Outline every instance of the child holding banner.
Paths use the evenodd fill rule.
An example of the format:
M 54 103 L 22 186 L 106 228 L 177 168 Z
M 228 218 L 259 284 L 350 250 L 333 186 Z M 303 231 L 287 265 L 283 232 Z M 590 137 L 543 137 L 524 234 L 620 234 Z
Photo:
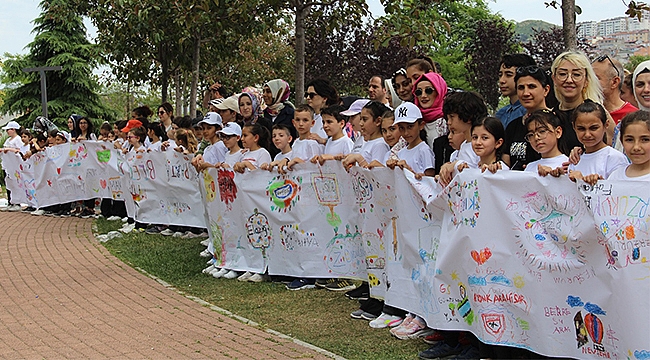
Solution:
M 528 131 L 525 138 L 537 152 L 541 155 L 541 159 L 530 163 L 526 167 L 524 171 L 533 172 L 537 172 L 539 176 L 544 176 L 551 175 L 557 177 L 563 173 L 562 164 L 569 160 L 567 156 L 559 149 L 564 148 L 563 131 L 560 119 L 549 110 L 541 110 L 533 112 L 526 120 L 525 124 Z
M 386 154 L 390 151 L 390 147 L 385 141 L 382 135 L 381 128 L 383 114 L 390 110 L 382 104 L 376 101 L 370 101 L 362 108 L 360 122 L 362 136 L 364 140 L 363 144 L 357 153 L 352 153 L 345 157 L 343 164 L 346 168 L 357 164 L 363 167 L 367 167 L 373 160 L 382 161 L 386 158 Z
M 269 153 L 266 149 L 271 145 L 269 140 L 270 136 L 266 127 L 256 123 L 244 126 L 242 133 L 241 140 L 245 150 L 241 161 L 237 163 L 233 166 L 233 170 L 242 173 L 247 169 L 252 170 L 258 169 L 261 164 L 268 163 L 272 160 Z
M 327 160 L 342 160 L 345 156 L 351 152 L 354 145 L 353 141 L 346 135 L 344 134 L 343 130 L 346 124 L 346 120 L 341 114 L 342 107 L 338 105 L 332 105 L 322 110 L 321 115 L 323 122 L 323 128 L 328 136 L 323 154 L 312 157 L 311 162 L 314 163 L 318 162 L 322 164 Z
M 290 170 L 294 164 L 301 163 L 309 160 L 315 156 L 322 154 L 324 148 L 318 141 L 311 139 L 313 134 L 311 130 L 315 123 L 314 116 L 314 110 L 309 105 L 303 104 L 295 108 L 294 115 L 293 124 L 296 129 L 299 138 L 295 140 L 292 149 L 292 157 L 290 161 L 285 160 L 283 164 L 279 162 L 278 168 L 281 172 L 285 165 Z
M 621 138 L 624 150 L 627 155 L 631 160 L 631 164 L 626 167 L 621 167 L 616 170 L 609 176 L 608 180 L 627 180 L 646 181 L 650 180 L 650 112 L 642 110 L 626 115 L 621 121 Z
M 219 130 L 219 135 L 222 140 L 223 144 L 230 150 L 226 153 L 224 162 L 220 165 L 223 167 L 228 167 L 232 168 L 236 163 L 242 161 L 243 155 L 242 150 L 239 144 L 242 134 L 242 130 L 239 124 L 235 122 L 230 122 L 225 124 L 224 128 L 220 132 Z

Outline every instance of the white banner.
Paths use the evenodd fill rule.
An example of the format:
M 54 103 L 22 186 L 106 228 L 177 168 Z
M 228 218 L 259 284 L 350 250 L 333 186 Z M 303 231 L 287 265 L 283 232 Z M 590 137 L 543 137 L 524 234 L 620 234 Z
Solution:
M 323 166 L 302 163 L 286 176 L 259 170 L 242 174 L 211 168 L 196 177 L 184 156 L 172 153 L 138 155 L 126 162 L 117 152 L 103 153 L 101 145 L 85 143 L 85 149 L 59 149 L 30 159 L 30 164 L 21 163 L 13 154 L 3 154 L 8 186 L 19 197 L 40 204 L 60 198 L 122 196 L 137 206 L 137 218 L 186 225 L 206 221 L 219 264 L 230 269 L 319 278 L 340 277 L 368 279 L 373 297 L 384 298 L 388 304 L 422 316 L 432 328 L 471 331 L 486 343 L 526 348 L 545 355 L 579 358 L 650 358 L 650 315 L 647 305 L 650 294 L 648 209 L 650 202 L 647 182 L 598 183 L 595 187 L 574 184 L 566 178 L 539 178 L 533 174 L 506 171 L 493 174 L 466 169 L 444 190 L 429 179 L 418 182 L 408 173 L 386 169 L 363 170 L 355 167 L 347 173 L 338 162 L 328 162 Z M 85 194 L 55 194 L 63 187 L 71 187 Z M 205 202 L 199 203 L 197 186 Z M 83 165 L 95 158 L 95 165 Z M 73 173 L 81 183 L 74 183 Z

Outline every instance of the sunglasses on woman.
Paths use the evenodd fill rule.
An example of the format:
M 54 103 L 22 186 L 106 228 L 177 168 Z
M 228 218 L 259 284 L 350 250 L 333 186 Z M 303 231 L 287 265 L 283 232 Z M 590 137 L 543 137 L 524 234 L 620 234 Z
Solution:
M 309 92 L 311 93 L 305 93 L 304 97 L 307 98 L 312 98 L 312 100 L 315 96 L 319 95 L 318 94 L 314 92 Z
M 419 88 L 415 90 L 414 94 L 418 97 L 422 96 L 424 91 L 427 95 L 432 95 L 435 91 L 435 89 L 431 87 L 428 87 L 423 90 Z

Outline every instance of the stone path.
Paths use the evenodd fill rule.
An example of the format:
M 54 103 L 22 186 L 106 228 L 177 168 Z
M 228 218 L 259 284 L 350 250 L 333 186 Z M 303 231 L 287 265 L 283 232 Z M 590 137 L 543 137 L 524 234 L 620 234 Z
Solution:
M 177 359 L 191 358 L 202 359 L 280 359 L 295 358 L 326 359 L 330 358 L 311 349 L 222 315 L 163 286 L 154 280 L 136 271 L 108 253 L 92 236 L 90 220 L 75 218 L 36 217 L 24 213 L 1 212 L 0 217 L 0 352 L 0 357 L 8 359 L 162 359 L 166 358 Z

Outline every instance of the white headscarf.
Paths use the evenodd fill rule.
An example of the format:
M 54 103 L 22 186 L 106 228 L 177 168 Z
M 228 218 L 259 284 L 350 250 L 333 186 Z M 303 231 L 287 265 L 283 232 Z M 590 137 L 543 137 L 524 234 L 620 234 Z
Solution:
M 632 79 L 632 89 L 634 93 L 635 98 L 637 101 L 640 110 L 650 111 L 650 108 L 643 106 L 641 102 L 640 103 L 639 98 L 635 90 L 635 85 L 638 75 L 645 70 L 650 71 L 650 59 L 639 64 L 634 71 Z

